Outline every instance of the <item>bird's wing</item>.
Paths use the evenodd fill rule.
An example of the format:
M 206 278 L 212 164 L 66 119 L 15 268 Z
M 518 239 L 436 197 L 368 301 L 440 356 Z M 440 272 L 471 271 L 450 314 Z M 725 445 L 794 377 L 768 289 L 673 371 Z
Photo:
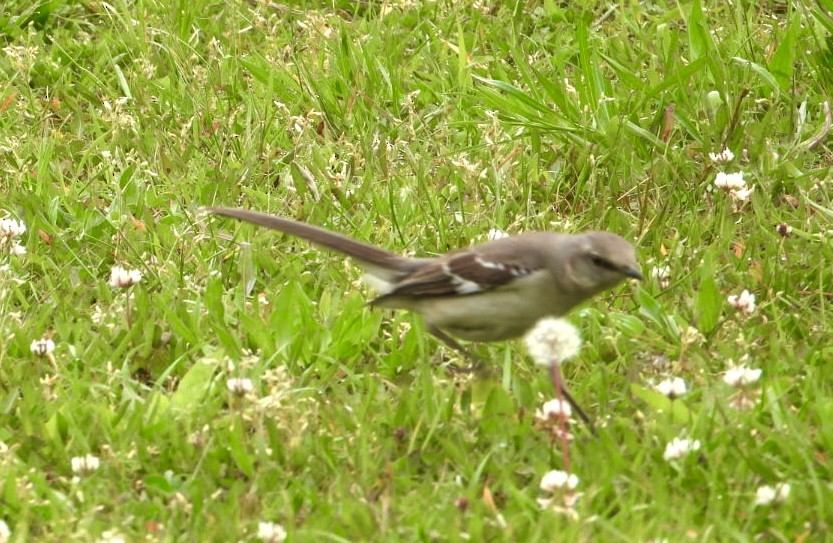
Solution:
M 453 253 L 427 262 L 416 270 L 396 282 L 390 292 L 374 300 L 372 304 L 379 304 L 392 298 L 433 297 L 472 295 L 510 285 L 513 281 L 532 274 L 540 268 L 518 256 L 504 254 L 497 258 L 493 255 L 487 256 L 476 249 L 470 249 Z

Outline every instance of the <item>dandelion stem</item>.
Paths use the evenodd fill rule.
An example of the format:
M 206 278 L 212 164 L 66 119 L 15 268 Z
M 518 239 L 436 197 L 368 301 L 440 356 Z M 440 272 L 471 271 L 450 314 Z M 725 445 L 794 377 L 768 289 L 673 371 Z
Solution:
M 567 418 L 563 416 L 558 419 L 559 430 L 558 435 L 562 453 L 563 470 L 568 473 L 570 472 L 569 443 L 568 437 Z M 553 363 L 550 367 L 550 374 L 559 402 L 563 402 L 565 390 L 559 364 Z
M 559 399 L 566 399 L 578 416 L 588 427 L 593 435 L 597 435 L 595 427 L 591 419 L 567 390 L 560 372 L 560 367 L 557 363 L 550 366 L 550 375 L 553 386 L 557 394 Z

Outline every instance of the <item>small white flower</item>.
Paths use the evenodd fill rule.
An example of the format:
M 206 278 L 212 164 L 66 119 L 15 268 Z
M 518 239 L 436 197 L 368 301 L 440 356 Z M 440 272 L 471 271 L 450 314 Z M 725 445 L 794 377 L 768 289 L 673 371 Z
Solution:
M 745 187 L 743 188 L 730 190 L 730 194 L 732 198 L 735 202 L 744 202 L 748 201 L 750 197 L 754 190 L 754 186 L 749 188 Z
M 544 403 L 541 409 L 536 411 L 535 417 L 540 420 L 545 422 L 554 419 L 561 419 L 559 418 L 569 419 L 572 415 L 572 408 L 568 402 L 558 399 L 554 399 Z
M 549 367 L 554 364 L 559 364 L 576 355 L 581 347 L 581 339 L 577 329 L 566 320 L 555 318 L 545 318 L 540 320 L 524 338 L 528 351 L 538 365 Z
M 107 530 L 101 533 L 101 537 L 97 541 L 97 543 L 126 543 L 126 538 L 120 533 L 116 530 Z
M 20 237 L 22 234 L 26 232 L 26 227 L 23 222 L 12 219 L 0 219 L 0 236 L 8 238 Z
M 497 229 L 490 229 L 487 234 L 487 240 L 492 241 L 504 238 L 510 235 L 504 231 Z
M 776 500 L 780 503 L 784 503 L 788 499 L 791 492 L 791 485 L 788 483 L 780 483 L 776 485 L 777 495 Z
M 651 277 L 657 280 L 661 288 L 664 289 L 668 288 L 670 286 L 671 278 L 671 270 L 670 266 L 666 265 L 656 266 L 651 269 Z
M 793 228 L 789 225 L 785 223 L 778 223 L 775 228 L 777 233 L 782 237 L 786 237 L 791 235 Z
M 11 530 L 7 524 L 4 520 L 0 520 L 0 543 L 7 543 L 11 538 Z
M 663 456 L 664 460 L 669 461 L 683 458 L 691 452 L 699 450 L 701 446 L 700 440 L 693 440 L 687 439 L 675 438 L 667 444 Z
M 654 387 L 656 391 L 673 400 L 686 394 L 687 388 L 685 381 L 681 378 L 678 377 L 674 378 L 669 378 L 662 381 Z
M 735 157 L 734 153 L 727 147 L 718 153 L 709 153 L 709 158 L 714 162 L 719 164 L 724 163 L 731 162 Z
M 723 377 L 724 382 L 732 387 L 739 388 L 746 387 L 755 383 L 759 380 L 762 374 L 762 369 L 754 369 L 743 366 L 737 366 L 731 368 L 726 371 Z
M 231 393 L 242 396 L 253 391 L 253 383 L 251 379 L 245 378 L 231 378 L 226 381 L 227 388 Z
M 73 457 L 71 460 L 71 468 L 74 473 L 90 473 L 99 469 L 100 465 L 100 460 L 98 457 L 91 454 L 80 457 Z
M 756 296 L 747 290 L 743 290 L 740 295 L 730 295 L 727 299 L 728 303 L 736 309 L 746 315 L 752 314 L 756 309 Z
M 659 280 L 667 279 L 671 277 L 671 271 L 670 266 L 666 265 L 661 266 L 656 266 L 651 269 L 651 276 Z
M 718 172 L 714 182 L 716 188 L 731 191 L 745 189 L 746 185 L 743 172 L 732 173 Z
M 55 349 L 55 344 L 53 340 L 49 339 L 41 339 L 37 340 L 33 340 L 30 345 L 30 349 L 32 353 L 38 356 L 42 357 L 50 355 Z
M 116 288 L 127 288 L 141 281 L 142 277 L 142 273 L 138 270 L 134 269 L 128 269 L 118 266 L 113 266 L 111 270 L 111 274 L 109 282 L 109 286 Z
M 756 490 L 755 505 L 768 505 L 774 501 L 777 494 L 775 488 L 771 486 L 764 485 L 760 487 Z
M 721 96 L 720 92 L 716 90 L 711 90 L 706 95 L 706 102 L 712 111 L 716 111 L 723 103 L 723 99 Z
M 573 490 L 579 485 L 579 479 L 575 474 L 571 474 L 561 470 L 551 470 L 542 477 L 540 484 L 540 488 L 545 491 L 551 493 L 562 490 Z
M 287 532 L 285 530 L 280 524 L 269 522 L 259 522 L 258 527 L 257 538 L 268 543 L 280 543 L 286 540 L 287 536 Z
M 25 246 L 19 244 L 19 243 L 16 242 L 12 244 L 11 249 L 11 253 L 17 256 L 20 256 L 26 254 L 27 250 Z
M 786 502 L 789 497 L 791 490 L 791 485 L 788 483 L 779 483 L 774 486 L 765 485 L 760 487 L 756 490 L 755 505 L 758 506 L 765 506 L 774 503 L 782 504 Z

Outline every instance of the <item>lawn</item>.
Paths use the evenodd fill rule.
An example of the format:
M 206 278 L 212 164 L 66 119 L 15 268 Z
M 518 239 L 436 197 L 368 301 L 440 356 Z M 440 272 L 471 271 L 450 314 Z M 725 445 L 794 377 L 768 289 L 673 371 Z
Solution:
M 316 1 L 6 0 L 0 8 L 0 498 L 0 542 L 376 541 L 827 542 L 833 511 L 833 317 L 833 202 L 830 93 L 833 88 L 833 0 L 806 2 L 411 0 Z M 433 255 L 482 241 L 495 232 L 611 230 L 636 244 L 646 281 L 622 283 L 566 316 L 584 339 L 580 351 L 562 367 L 572 393 L 594 420 L 597 432 L 573 420 L 568 466 L 551 424 L 535 415 L 554 394 L 547 371 L 533 363 L 522 341 L 473 346 L 495 371 L 481 377 L 448 371 L 461 358 L 431 337 L 416 316 L 371 308 L 358 270 L 342 257 L 286 236 L 205 214 L 208 205 L 238 206 L 304 220 L 408 255 Z M 567 466 L 575 489 L 550 487 Z

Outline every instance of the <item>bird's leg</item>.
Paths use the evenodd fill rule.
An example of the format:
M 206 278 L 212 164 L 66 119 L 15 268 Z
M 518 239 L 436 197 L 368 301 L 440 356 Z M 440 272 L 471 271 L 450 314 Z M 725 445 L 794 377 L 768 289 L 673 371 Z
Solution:
M 553 386 L 557 393 L 563 395 L 581 420 L 589 427 L 591 433 L 596 434 L 596 430 L 592 421 L 586 413 L 569 393 L 561 375 L 560 366 L 559 364 L 551 364 L 550 369 L 550 375 Z
M 458 342 L 438 328 L 428 325 L 428 331 L 445 345 L 461 354 L 472 363 L 466 367 L 453 366 L 451 371 L 455 373 L 478 373 L 488 371 L 488 367 L 480 358 L 464 347 Z M 566 388 L 561 377 L 560 370 L 555 363 L 551 368 L 551 378 L 556 391 L 560 392 L 571 406 L 578 416 L 589 428 L 594 435 L 596 434 L 595 426 L 590 418 L 577 402 L 570 394 Z
M 454 365 L 451 370 L 455 373 L 477 373 L 485 371 L 487 367 L 481 359 L 469 350 L 464 347 L 451 337 L 438 328 L 428 325 L 428 331 L 448 347 L 458 352 L 471 362 L 471 365 L 464 367 Z

